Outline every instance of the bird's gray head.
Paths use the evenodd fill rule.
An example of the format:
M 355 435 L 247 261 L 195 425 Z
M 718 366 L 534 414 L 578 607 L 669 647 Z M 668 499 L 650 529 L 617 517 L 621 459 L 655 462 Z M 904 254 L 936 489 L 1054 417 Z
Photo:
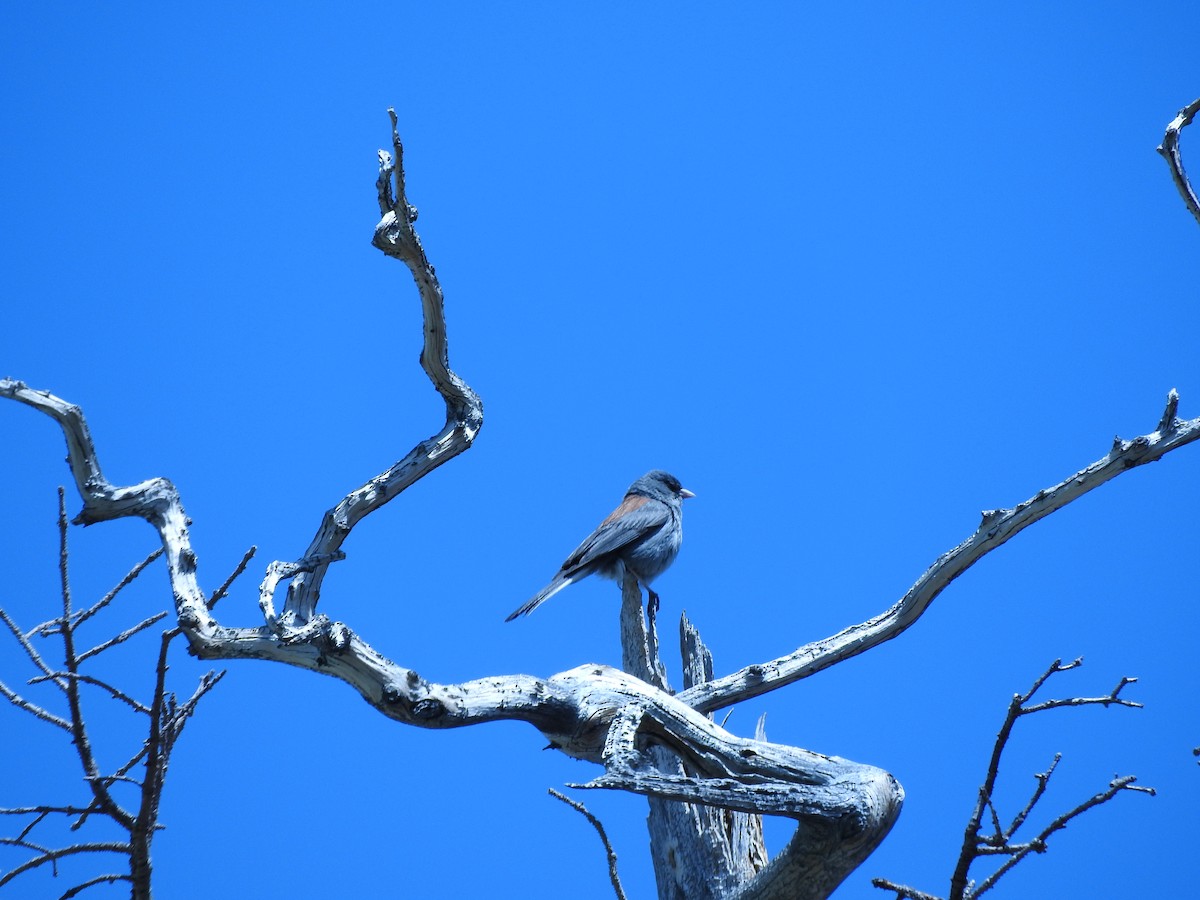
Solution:
M 683 488 L 681 482 L 674 476 L 662 470 L 653 470 L 633 483 L 626 494 L 639 494 L 665 501 L 678 501 L 695 496 L 693 492 Z

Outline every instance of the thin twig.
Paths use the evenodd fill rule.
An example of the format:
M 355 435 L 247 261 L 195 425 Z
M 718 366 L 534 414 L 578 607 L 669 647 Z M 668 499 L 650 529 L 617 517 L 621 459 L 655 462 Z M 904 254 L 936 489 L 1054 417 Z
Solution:
M 74 623 L 77 627 L 107 606 L 120 592 L 124 588 L 134 581 L 148 566 L 159 558 L 164 552 L 162 548 L 158 548 L 150 553 L 144 560 L 134 565 L 121 581 L 102 598 L 86 610 L 79 613 Z
M 19 843 L 23 843 L 28 836 L 36 826 L 46 819 L 50 811 L 42 811 L 24 827 L 15 840 Z
M 24 633 L 9 616 L 4 609 L 0 607 L 0 617 L 21 645 L 35 666 L 44 673 L 49 673 L 51 669 L 30 642 Z M 65 684 L 59 683 L 59 687 L 65 690 Z
M 59 859 L 81 853 L 102 852 L 128 853 L 130 845 L 120 842 L 94 842 L 77 844 L 55 850 L 38 847 L 40 855 L 0 875 L 0 887 L 27 871 L 48 863 L 55 864 Z M 16 844 L 10 839 L 0 838 L 0 843 L 11 846 Z M 22 846 L 31 847 L 32 845 L 22 844 Z
M 0 681 L 0 694 L 7 698 L 13 704 L 40 719 L 65 730 L 72 734 L 72 727 L 69 722 L 26 700 Z
M 0 815 L 19 815 L 39 813 L 59 813 L 69 815 L 73 815 L 83 812 L 85 808 L 69 806 L 54 806 L 40 805 L 38 806 L 7 808 L 0 808 Z
M 192 696 L 177 708 L 172 718 L 170 740 L 172 744 L 179 737 L 187 721 L 194 713 L 199 701 L 213 689 L 225 675 L 227 671 L 223 670 L 219 672 L 211 671 L 202 676 L 200 682 Z
M 132 567 L 118 584 L 88 609 L 75 613 L 72 625 L 77 628 L 86 621 L 102 610 L 112 602 L 120 592 L 139 576 L 143 570 L 160 557 L 164 552 L 162 548 L 158 548 L 150 553 L 146 558 Z M 47 637 L 52 632 L 52 626 L 61 627 L 61 619 L 55 619 L 37 626 L 33 631 Z
M 168 614 L 165 610 L 145 619 L 114 637 L 92 648 L 77 657 L 77 663 L 80 663 L 128 640 L 163 619 Z
M 626 896 L 621 885 L 617 869 L 617 856 L 602 824 L 598 818 L 588 811 L 584 805 L 571 799 L 554 789 L 549 789 L 550 795 L 560 800 L 583 815 L 595 828 L 605 848 L 608 864 L 609 876 L 618 900 L 626 900 Z
M 1004 833 L 1005 841 L 1011 838 L 1024 822 L 1033 808 L 1043 795 L 1050 779 L 1062 758 L 1062 753 L 1056 753 L 1051 763 L 1045 772 L 1039 773 L 1034 776 L 1037 782 L 1037 787 L 1026 805 L 1014 818 L 1008 829 Z
M 102 680 L 86 674 L 65 672 L 55 672 L 46 675 L 36 676 L 27 681 L 30 685 L 56 679 L 75 679 L 84 683 L 99 687 L 109 692 L 112 697 L 128 705 L 135 710 L 142 713 L 149 713 L 149 708 L 124 692 Z
M 962 573 L 1029 526 L 1130 469 L 1155 461 L 1175 448 L 1200 439 L 1200 417 L 1185 421 L 1177 418 L 1178 392 L 1171 390 L 1154 432 L 1128 440 L 1116 440 L 1104 456 L 1050 488 L 1042 490 L 1013 508 L 986 510 L 978 529 L 962 543 L 939 557 L 892 608 L 861 624 L 847 628 L 837 634 L 808 644 L 786 655 L 763 663 L 755 663 L 738 671 L 686 689 L 676 696 L 681 702 L 704 714 L 755 697 L 812 675 L 899 636 L 922 616 L 936 597 Z
M 143 743 L 139 750 L 110 776 L 101 776 L 101 781 L 106 787 L 119 781 L 129 782 L 140 785 L 140 782 L 125 777 L 128 772 L 144 759 L 148 750 L 147 744 Z M 79 830 L 91 814 L 101 808 L 97 802 L 93 801 L 88 807 L 79 811 L 79 818 L 70 826 L 70 830 L 75 831 Z
M 69 707 L 72 738 L 83 772 L 99 808 L 104 810 L 126 829 L 132 824 L 132 817 L 114 801 L 106 786 L 98 781 L 98 770 L 83 714 L 78 681 L 72 677 L 65 680 L 65 692 Z M 76 655 L 72 623 L 72 605 L 69 576 L 69 560 L 64 489 L 60 486 L 58 490 L 58 524 L 60 539 L 59 568 L 64 626 L 61 630 L 66 670 L 70 673 L 77 674 L 80 660 Z
M 1017 720 L 1023 716 L 1052 709 L 1090 705 L 1140 707 L 1139 703 L 1123 699 L 1119 695 L 1126 686 L 1136 682 L 1135 678 L 1123 677 L 1108 695 L 1101 697 L 1055 699 L 1031 703 L 1033 697 L 1053 675 L 1082 666 L 1082 657 L 1068 663 L 1056 660 L 1036 679 L 1029 690 L 1012 698 L 994 744 L 984 781 L 979 789 L 976 805 L 965 829 L 960 854 L 951 878 L 949 897 L 953 900 L 977 897 L 991 887 L 1008 871 L 1031 852 L 1044 852 L 1047 838 L 1077 815 L 1110 799 L 1123 788 L 1153 793 L 1152 789 L 1134 788 L 1132 775 L 1115 780 L 1108 789 L 1056 819 L 1032 841 L 1014 844 L 1012 838 L 1044 795 L 1047 785 L 1061 758 L 1058 753 L 1045 772 L 1035 775 L 1038 784 L 1029 800 L 1013 819 L 1008 829 L 1002 830 L 993 802 L 1000 761 Z M 973 888 L 968 879 L 970 868 L 979 857 L 999 855 L 1009 858 L 979 886 Z M 980 834 L 982 818 L 986 810 L 991 810 L 994 833 L 985 837 Z
M 129 875 L 119 874 L 106 874 L 108 875 L 99 876 L 88 881 L 80 884 L 70 889 L 60 896 L 59 900 L 69 900 L 88 888 L 100 884 L 111 884 L 120 881 L 133 881 Z
M 1106 707 L 1110 705 L 1118 705 L 1133 708 L 1142 708 L 1144 704 L 1123 699 L 1118 696 L 1124 687 L 1137 682 L 1137 677 L 1124 677 L 1109 695 L 1102 697 L 1057 699 L 1045 701 L 1029 707 L 1022 707 L 1019 711 L 1018 715 L 1026 715 L 1057 708 L 1090 705 L 1101 705 Z
M 1066 827 L 1069 821 L 1090 809 L 1110 800 L 1123 790 L 1135 791 L 1155 795 L 1155 789 L 1135 785 L 1136 778 L 1132 776 L 1123 776 L 1113 780 L 1107 789 L 1097 794 L 1055 819 L 1032 840 L 1011 848 L 1015 853 L 995 872 L 983 881 L 970 895 L 973 900 L 994 886 L 1000 877 L 1016 865 L 1031 852 L 1043 853 L 1047 848 L 1047 840 L 1051 834 Z
M 210 597 L 207 601 L 207 605 L 210 610 L 215 607 L 216 603 L 227 595 L 228 590 L 232 584 L 246 569 L 250 561 L 257 551 L 257 546 L 251 546 L 246 552 L 241 561 L 230 575 Z

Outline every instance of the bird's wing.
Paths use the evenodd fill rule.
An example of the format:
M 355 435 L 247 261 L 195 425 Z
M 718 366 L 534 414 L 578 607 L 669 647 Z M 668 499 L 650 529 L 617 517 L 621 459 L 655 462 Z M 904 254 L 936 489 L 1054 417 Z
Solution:
M 665 503 L 640 495 L 630 495 L 602 522 L 600 526 L 571 553 L 561 567 L 561 572 L 569 576 L 589 571 L 606 557 L 618 553 L 625 548 L 639 542 L 669 521 L 669 512 Z
M 551 582 L 536 595 L 508 616 L 506 622 L 531 612 L 555 594 L 575 581 L 589 574 L 609 556 L 616 554 L 625 548 L 636 544 L 669 522 L 668 507 L 660 501 L 640 495 L 630 495 L 602 522 L 600 526 L 571 553 Z

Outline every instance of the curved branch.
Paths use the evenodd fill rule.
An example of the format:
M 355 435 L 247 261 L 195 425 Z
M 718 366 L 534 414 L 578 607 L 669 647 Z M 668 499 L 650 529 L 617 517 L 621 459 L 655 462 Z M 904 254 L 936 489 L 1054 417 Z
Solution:
M 705 713 L 737 703 L 802 679 L 899 636 L 919 618 L 950 583 L 988 553 L 997 548 L 1034 523 L 1129 469 L 1158 460 L 1168 452 L 1200 439 L 1200 417 L 1185 421 L 1177 418 L 1178 393 L 1172 389 L 1156 431 L 1127 441 L 1116 438 L 1108 455 L 1013 508 L 983 511 L 980 527 L 963 543 L 939 557 L 892 608 L 868 621 L 802 647 L 792 653 L 763 664 L 756 664 L 710 682 L 692 687 L 679 695 L 679 700 Z
M 308 560 L 337 554 L 354 525 L 439 466 L 470 448 L 483 422 L 483 411 L 481 398 L 449 366 L 443 291 L 413 226 L 418 212 L 407 201 L 403 168 L 403 148 L 397 129 L 395 110 L 389 108 L 394 156 L 379 150 L 380 174 L 376 184 L 382 217 L 375 229 L 372 244 L 386 254 L 403 262 L 411 272 L 419 292 L 422 307 L 424 343 L 420 356 L 421 366 L 446 404 L 446 420 L 441 430 L 412 449 L 404 458 L 348 495 L 327 513 L 305 555 Z M 310 573 L 299 573 L 290 585 L 284 619 L 302 624 L 312 619 L 328 562 L 319 562 Z
M 1163 141 L 1156 150 L 1165 159 L 1171 170 L 1173 180 L 1188 209 L 1200 224 L 1200 199 L 1191 184 L 1185 171 L 1179 146 L 1180 131 L 1189 124 L 1200 110 L 1200 97 L 1180 111 L 1167 127 Z
M 597 832 L 605 849 L 610 880 L 618 900 L 628 900 L 620 881 L 617 866 L 618 859 L 601 821 L 582 804 L 567 797 L 557 790 L 549 789 L 549 794 L 572 808 L 584 816 Z
M 159 533 L 165 555 L 177 613 L 188 626 L 211 635 L 218 633 L 220 628 L 209 613 L 206 596 L 199 588 L 196 576 L 196 555 L 190 544 L 189 521 L 174 484 L 159 477 L 128 487 L 113 486 L 104 476 L 86 421 L 80 408 L 46 391 L 33 390 L 21 381 L 0 378 L 0 395 L 31 407 L 54 419 L 62 430 L 67 443 L 67 460 L 84 506 L 72 523 L 88 525 L 131 516 L 145 518 Z
M 120 842 L 103 842 L 81 843 L 58 849 L 48 849 L 9 839 L 0 838 L 0 844 L 8 846 L 19 846 L 39 850 L 39 855 L 12 869 L 0 874 L 0 888 L 25 872 L 49 863 L 54 863 L 61 859 L 82 853 L 112 852 L 117 853 L 128 853 L 130 845 Z

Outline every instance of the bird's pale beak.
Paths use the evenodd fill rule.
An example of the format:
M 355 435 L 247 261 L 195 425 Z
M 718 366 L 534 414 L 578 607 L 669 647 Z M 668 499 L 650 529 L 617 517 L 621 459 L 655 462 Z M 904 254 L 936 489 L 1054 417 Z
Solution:
M 681 498 L 685 499 L 690 498 L 694 498 L 696 495 L 691 491 L 684 488 L 681 488 L 679 492 Z

